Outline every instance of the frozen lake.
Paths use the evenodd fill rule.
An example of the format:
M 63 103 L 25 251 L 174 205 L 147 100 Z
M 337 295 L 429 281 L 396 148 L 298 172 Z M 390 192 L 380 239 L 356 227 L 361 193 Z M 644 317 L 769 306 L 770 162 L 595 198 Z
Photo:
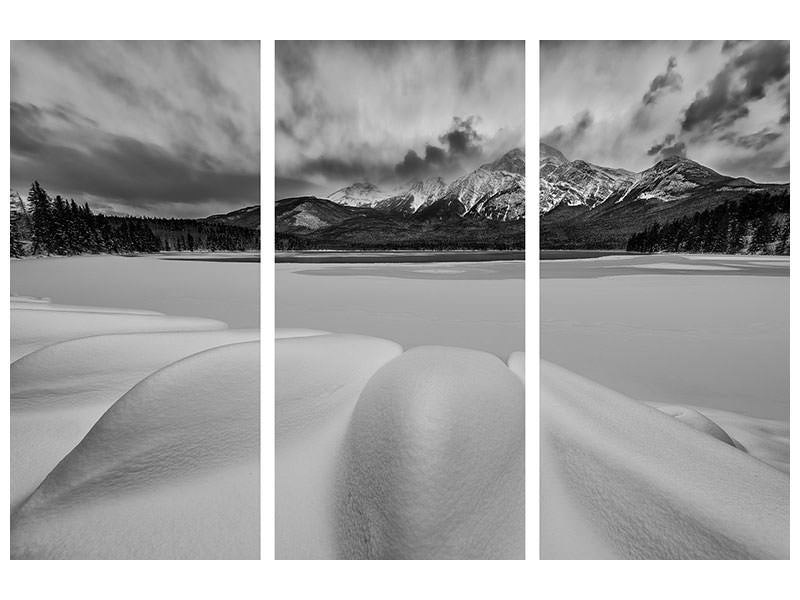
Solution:
M 34 258 L 11 261 L 11 295 L 51 298 L 54 303 L 121 308 L 154 310 L 165 314 L 220 319 L 233 328 L 257 328 L 259 324 L 259 271 L 258 254 L 207 254 L 181 255 L 174 253 L 169 255 L 117 256 L 112 255 Z
M 639 401 L 689 405 L 727 410 L 751 416 L 789 421 L 789 257 L 656 255 L 650 256 L 613 256 L 584 260 L 541 261 L 541 358 Z
M 395 341 L 407 349 L 422 345 L 445 345 L 488 351 L 505 360 L 514 351 L 524 350 L 524 261 L 495 261 L 491 262 L 446 262 L 363 264 L 304 264 L 290 263 L 276 264 L 276 327 L 319 329 L 332 332 L 365 334 Z

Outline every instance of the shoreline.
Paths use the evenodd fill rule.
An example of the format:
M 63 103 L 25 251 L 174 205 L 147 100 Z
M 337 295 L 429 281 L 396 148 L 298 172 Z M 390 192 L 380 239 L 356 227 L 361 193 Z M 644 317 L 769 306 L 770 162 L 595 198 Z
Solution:
M 360 251 L 318 250 L 301 252 L 275 252 L 275 263 L 427 263 L 454 262 L 483 262 L 525 260 L 525 250 L 470 250 L 448 251 L 412 250 L 378 251 Z
M 619 250 L 568 249 L 539 249 L 539 261 L 578 260 L 591 259 L 607 257 L 642 257 L 665 256 L 721 258 L 729 259 L 735 257 L 758 258 L 756 257 L 773 258 L 790 257 L 790 254 L 748 254 L 738 253 L 734 254 L 720 253 L 688 252 L 656 252 L 648 253 Z

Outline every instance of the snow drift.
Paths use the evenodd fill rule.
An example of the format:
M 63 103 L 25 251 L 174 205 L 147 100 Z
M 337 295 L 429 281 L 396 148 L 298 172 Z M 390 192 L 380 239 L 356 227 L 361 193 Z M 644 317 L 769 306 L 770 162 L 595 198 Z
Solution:
M 172 317 L 150 311 L 54 305 L 35 298 L 12 298 L 12 354 L 11 383 L 11 558 L 259 558 L 259 332 L 255 330 L 228 330 L 226 324 L 212 319 Z
M 764 444 L 757 444 L 754 456 L 737 437 L 748 430 L 749 443 L 765 431 L 764 420 L 737 416 L 733 432 L 713 420 L 704 410 L 662 406 L 660 410 L 624 396 L 543 360 L 541 364 L 541 558 L 737 559 L 789 558 L 789 476 L 768 462 L 775 454 L 763 454 Z
M 334 334 L 290 338 L 279 329 L 276 344 L 276 558 L 524 558 L 524 389 L 518 377 L 495 356 L 479 351 L 445 347 L 418 347 L 406 352 L 396 343 L 366 336 Z

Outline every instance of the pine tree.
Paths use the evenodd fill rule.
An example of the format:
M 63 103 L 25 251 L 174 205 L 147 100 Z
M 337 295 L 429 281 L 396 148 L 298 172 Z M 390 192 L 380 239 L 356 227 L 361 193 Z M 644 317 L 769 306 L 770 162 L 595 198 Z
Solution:
M 27 200 L 32 223 L 32 254 L 49 253 L 50 234 L 52 226 L 52 214 L 50 200 L 46 192 L 40 185 L 38 181 L 34 181 L 29 191 Z
M 22 245 L 18 225 L 18 216 L 15 211 L 11 216 L 10 231 L 10 256 L 17 258 L 24 254 L 23 246 Z

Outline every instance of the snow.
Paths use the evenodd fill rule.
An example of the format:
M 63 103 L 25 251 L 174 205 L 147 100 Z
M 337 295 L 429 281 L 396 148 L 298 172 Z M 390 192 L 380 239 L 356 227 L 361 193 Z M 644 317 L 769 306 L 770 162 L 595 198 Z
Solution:
M 630 265 L 631 268 L 652 269 L 675 270 L 706 270 L 729 271 L 736 271 L 736 267 L 729 267 L 721 265 L 690 264 L 682 263 L 648 263 L 644 265 Z
M 213 262 L 204 259 L 231 255 L 223 253 L 187 253 L 182 256 L 194 260 L 166 260 L 156 255 L 129 257 L 103 255 L 95 256 L 32 258 L 11 261 L 11 296 L 51 297 L 53 303 L 83 306 L 96 306 L 154 311 L 165 314 L 216 319 L 233 328 L 250 328 L 259 326 L 259 262 Z
M 518 378 L 497 358 L 486 353 L 465 349 L 429 346 L 412 349 L 384 366 L 369 380 L 355 408 L 348 433 L 344 455 L 342 488 L 339 492 L 341 553 L 344 558 L 371 559 L 501 559 L 524 557 L 524 390 Z
M 517 351 L 510 355 L 507 363 L 510 370 L 518 376 L 524 384 L 525 382 L 525 352 Z
M 68 307 L 63 311 L 59 305 L 53 305 L 46 311 L 40 306 L 34 309 L 26 308 L 13 308 L 11 314 L 11 357 L 12 361 L 51 344 L 75 338 L 101 334 L 141 332 L 146 331 L 207 330 L 226 329 L 226 324 L 220 321 L 208 319 L 135 314 L 121 312 L 103 311 L 75 310 Z
M 341 449 L 354 406 L 362 389 L 374 372 L 387 362 L 401 354 L 402 348 L 393 342 L 364 336 L 334 334 L 314 337 L 279 338 L 276 342 L 275 448 L 276 452 L 276 558 L 333 558 L 337 556 L 335 503 L 332 497 L 336 481 Z
M 259 352 L 257 264 L 193 262 L 160 261 L 156 258 L 78 257 L 12 261 L 12 295 L 11 400 L 11 558 L 259 558 Z M 231 329 L 218 317 L 229 313 L 222 300 L 226 294 L 231 306 L 240 309 L 239 322 L 250 322 L 250 329 Z M 160 309 L 178 315 L 186 306 L 193 316 L 167 316 Z
M 58 343 L 29 354 L 11 364 L 11 416 L 12 464 L 11 499 L 13 508 L 30 494 L 62 457 L 75 447 L 107 409 L 137 383 L 152 373 L 180 359 L 209 348 L 259 339 L 258 330 L 227 330 L 203 332 L 146 333 L 92 336 Z
M 276 558 L 522 558 L 524 554 L 524 395 L 521 381 L 497 358 L 485 352 L 447 347 L 418 347 L 405 352 L 395 343 L 373 337 L 337 334 L 286 338 L 279 329 L 276 352 Z
M 415 263 L 367 264 L 310 264 L 280 263 L 275 266 L 276 328 L 308 328 L 341 333 L 353 333 L 393 340 L 406 348 L 422 345 L 442 344 L 485 351 L 506 359 L 510 353 L 524 349 L 524 263 L 520 261 L 442 263 L 425 267 Z M 421 272 L 429 269 L 437 269 L 437 273 Z
M 668 272 L 645 274 L 625 266 L 630 263 L 664 262 L 668 256 L 613 259 L 614 266 L 626 267 L 613 277 L 603 276 L 605 260 L 543 261 L 542 273 L 549 276 L 540 280 L 541 334 L 541 358 L 639 401 L 711 408 L 759 418 L 789 421 L 789 286 L 788 269 L 773 277 L 774 269 L 748 257 L 725 256 L 705 259 L 704 263 L 740 266 L 747 275 L 731 274 L 726 271 L 688 271 L 682 275 Z M 682 265 L 684 256 L 675 258 Z
M 542 360 L 540 397 L 541 489 L 541 558 L 745 559 L 750 558 L 789 558 L 789 475 L 722 440 L 709 429 L 722 430 L 717 424 L 700 428 Z M 756 435 L 761 421 L 750 420 L 750 432 Z M 739 427 L 747 427 L 748 418 L 741 417 Z
M 541 297 L 540 436 L 541 557 L 546 558 L 621 558 L 670 559 L 789 558 L 789 463 L 788 270 L 750 257 L 658 257 L 623 257 L 542 263 Z M 709 268 L 647 275 L 630 267 L 693 266 L 693 260 Z M 732 273 L 719 268 L 726 265 L 737 269 Z M 770 261 L 788 268 L 788 262 Z
M 31 496 L 12 514 L 11 553 L 14 558 L 256 558 L 259 551 L 259 342 L 247 342 L 206 350 L 154 372 L 115 402 L 94 425 L 84 439 L 61 460 Z

